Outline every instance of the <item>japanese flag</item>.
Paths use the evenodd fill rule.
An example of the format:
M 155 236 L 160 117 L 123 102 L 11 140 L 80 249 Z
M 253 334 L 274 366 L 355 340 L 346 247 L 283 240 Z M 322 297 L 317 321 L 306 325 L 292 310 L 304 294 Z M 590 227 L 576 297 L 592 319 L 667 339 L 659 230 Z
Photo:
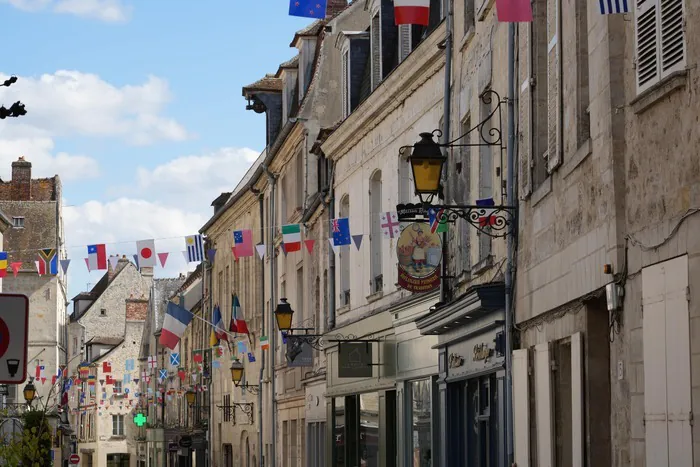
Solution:
M 145 240 L 137 241 L 137 245 L 138 263 L 139 267 L 155 267 L 157 263 L 155 247 L 155 243 L 153 239 Z

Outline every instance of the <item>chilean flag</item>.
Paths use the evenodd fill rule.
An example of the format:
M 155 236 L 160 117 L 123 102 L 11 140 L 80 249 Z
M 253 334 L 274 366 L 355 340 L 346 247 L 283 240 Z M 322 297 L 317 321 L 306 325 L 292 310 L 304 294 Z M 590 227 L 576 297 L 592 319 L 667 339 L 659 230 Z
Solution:
M 429 22 L 430 4 L 430 0 L 394 0 L 395 25 L 410 24 L 428 26 Z
M 174 350 L 178 343 L 186 328 L 193 318 L 192 313 L 185 309 L 169 301 L 166 314 L 163 324 L 159 341 L 160 344 Z
M 107 270 L 107 263 L 106 248 L 105 244 L 97 244 L 95 245 L 88 245 L 88 266 L 90 271 L 99 270 Z

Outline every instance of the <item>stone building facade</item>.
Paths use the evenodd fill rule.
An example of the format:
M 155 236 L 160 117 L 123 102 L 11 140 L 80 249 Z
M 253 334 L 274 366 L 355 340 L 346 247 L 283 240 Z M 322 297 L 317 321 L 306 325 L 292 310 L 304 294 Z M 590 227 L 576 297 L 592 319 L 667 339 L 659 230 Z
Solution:
M 123 257 L 118 260 L 114 269 L 110 265 L 108 270 L 91 291 L 77 295 L 73 300 L 73 311 L 68 328 L 68 352 L 71 356 L 67 370 L 69 375 L 79 375 L 79 365 L 87 365 L 92 378 L 79 384 L 72 384 L 68 398 L 69 402 L 70 422 L 77 437 L 77 451 L 81 456 L 82 465 L 106 465 L 137 466 L 137 442 L 138 430 L 131 419 L 139 400 L 134 397 L 139 388 L 134 380 L 139 378 L 137 371 L 140 352 L 150 306 L 149 301 L 153 280 L 153 268 L 142 268 L 140 272 L 133 263 Z M 126 360 L 133 360 L 135 369 L 127 371 Z
M 3 292 L 25 294 L 30 300 L 30 322 L 41 322 L 42 326 L 30 326 L 28 342 L 28 375 L 34 375 L 36 366 L 44 366 L 44 373 L 50 383 L 52 375 L 56 375 L 60 364 L 66 363 L 67 277 L 60 268 L 56 276 L 38 276 L 36 264 L 39 249 L 50 248 L 56 250 L 59 260 L 66 258 L 62 205 L 62 186 L 58 175 L 51 178 L 32 179 L 32 163 L 22 157 L 12 163 L 12 177 L 10 181 L 0 181 L 0 209 L 12 221 L 12 227 L 4 233 L 4 250 L 8 252 L 8 263 L 22 262 L 17 277 L 10 272 L 3 282 Z M 47 400 L 52 384 L 37 384 L 37 390 L 41 403 L 51 408 L 56 402 L 56 390 L 52 395 L 51 400 Z M 23 402 L 21 387 L 10 385 L 9 402 Z

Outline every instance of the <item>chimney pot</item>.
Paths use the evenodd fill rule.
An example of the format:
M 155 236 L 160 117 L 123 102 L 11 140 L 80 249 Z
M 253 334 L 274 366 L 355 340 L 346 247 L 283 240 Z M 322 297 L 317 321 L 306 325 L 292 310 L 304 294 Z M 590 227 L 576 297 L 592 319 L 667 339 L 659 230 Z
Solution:
M 31 170 L 32 166 L 31 162 L 25 160 L 24 156 L 20 156 L 17 161 L 13 162 L 12 165 L 11 196 L 13 201 L 27 201 L 31 200 Z

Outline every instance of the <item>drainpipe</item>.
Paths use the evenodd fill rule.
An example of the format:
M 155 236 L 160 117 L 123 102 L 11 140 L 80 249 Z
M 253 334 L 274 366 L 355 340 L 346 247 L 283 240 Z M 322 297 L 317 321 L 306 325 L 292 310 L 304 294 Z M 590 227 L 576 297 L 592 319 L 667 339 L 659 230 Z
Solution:
M 304 147 L 302 155 L 303 159 L 304 169 L 304 188 L 303 207 L 304 213 L 308 206 L 308 161 L 307 157 L 308 149 L 308 137 L 309 131 L 305 127 L 304 134 Z
M 512 362 L 513 340 L 512 332 L 514 319 L 513 314 L 513 277 L 515 266 L 514 262 L 515 236 L 517 232 L 517 207 L 518 201 L 514 194 L 515 174 L 514 170 L 515 160 L 515 101 L 516 97 L 515 74 L 515 44 L 516 32 L 514 23 L 509 23 L 508 36 L 508 127 L 506 193 L 507 203 L 515 208 L 514 213 L 513 231 L 507 237 L 507 247 L 505 277 L 505 312 L 506 330 L 505 334 L 506 346 L 505 362 L 506 366 L 506 408 L 507 451 L 508 465 L 512 465 L 514 457 L 513 400 L 512 373 Z
M 451 97 L 451 83 L 453 52 L 453 25 L 452 4 L 452 0 L 444 0 L 444 6 L 446 15 L 445 64 L 445 76 L 443 106 L 443 143 L 447 143 L 450 139 Z M 448 275 L 449 275 L 447 258 L 448 256 L 448 238 L 445 231 L 442 234 L 442 274 L 443 278 L 440 282 L 440 302 L 446 303 L 449 290 L 445 282 Z M 442 174 L 443 183 L 447 181 L 447 170 L 444 166 Z
M 262 166 L 267 176 L 271 188 L 269 201 L 270 205 L 269 211 L 270 217 L 268 237 L 270 264 L 270 301 L 271 305 L 269 322 L 271 353 L 270 376 L 271 398 L 271 429 L 270 434 L 271 448 L 270 453 L 271 461 L 267 464 L 274 467 L 277 465 L 276 460 L 277 417 L 276 396 L 276 380 L 275 373 L 277 332 L 275 328 L 274 311 L 277 281 L 276 274 L 276 260 L 274 246 L 276 222 L 275 207 L 276 182 L 277 178 L 269 169 L 266 165 Z
M 212 356 L 212 351 L 210 348 L 208 362 L 208 390 L 206 395 L 208 415 L 207 433 L 208 445 L 208 449 L 209 453 L 207 457 L 206 465 L 210 466 L 214 455 L 213 442 L 213 427 L 211 421 L 213 421 L 214 412 L 213 411 L 214 407 L 212 403 L 212 387 L 213 379 Z M 208 306 L 207 311 L 209 313 L 203 316 L 211 316 L 213 297 L 212 289 L 213 283 L 213 265 L 208 259 L 205 263 L 208 273 Z M 203 330 L 205 342 L 207 338 L 207 330 L 206 326 L 203 326 Z
M 327 322 L 328 330 L 334 329 L 336 324 L 336 307 L 335 298 L 336 292 L 335 269 L 335 261 L 336 259 L 334 249 L 329 247 L 328 254 L 329 261 L 328 284 L 328 315 Z M 329 219 L 333 219 L 335 215 L 334 180 L 335 170 L 335 164 L 330 160 L 329 171 L 329 180 L 328 184 L 329 196 L 329 201 L 327 205 L 329 215 Z
M 258 395 L 258 419 L 259 423 L 258 444 L 258 455 L 259 467 L 264 467 L 264 451 L 263 420 L 263 384 L 266 359 L 262 357 L 259 372 Z M 261 326 L 262 332 L 265 333 L 265 313 L 264 284 L 265 272 L 264 261 L 262 261 L 260 275 L 259 279 L 260 283 L 260 288 Z M 265 226 L 264 215 L 264 197 L 261 191 L 251 188 L 251 192 L 258 196 L 259 206 L 259 214 L 261 229 L 261 241 L 264 241 Z

